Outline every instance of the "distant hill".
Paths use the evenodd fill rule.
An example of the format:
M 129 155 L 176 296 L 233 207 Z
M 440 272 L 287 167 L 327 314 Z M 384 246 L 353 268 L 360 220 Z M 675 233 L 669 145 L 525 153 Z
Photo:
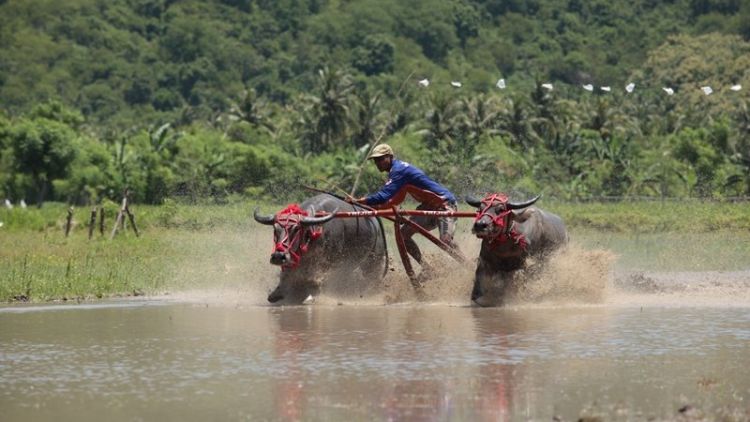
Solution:
M 81 111 L 88 121 L 108 126 L 128 126 L 134 122 L 207 120 L 228 109 L 245 88 L 274 103 L 285 104 L 315 87 L 317 70 L 325 66 L 346 70 L 358 82 L 393 94 L 408 74 L 444 82 L 460 79 L 467 90 L 486 92 L 500 76 L 522 85 L 541 79 L 572 84 L 623 85 L 628 76 L 638 71 L 669 35 L 695 35 L 717 32 L 750 39 L 750 1 L 735 0 L 696 0 L 611 2 L 606 0 L 492 0 L 488 1 L 304 0 L 64 0 L 0 0 L 0 107 L 13 116 L 27 111 L 38 102 L 53 98 Z

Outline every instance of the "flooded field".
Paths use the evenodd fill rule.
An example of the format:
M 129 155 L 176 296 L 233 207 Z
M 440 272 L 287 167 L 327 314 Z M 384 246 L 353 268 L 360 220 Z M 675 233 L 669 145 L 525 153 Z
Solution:
M 369 298 L 321 296 L 312 306 L 268 307 L 264 298 L 274 281 L 265 256 L 252 257 L 264 265 L 245 274 L 254 277 L 245 283 L 142 300 L 112 301 L 87 304 L 19 305 L 0 307 L 0 405 L 3 420 L 155 420 L 455 420 L 577 420 L 585 416 L 605 420 L 674 420 L 679 419 L 750 420 L 750 258 L 747 234 L 733 240 L 606 237 L 583 234 L 577 246 L 552 262 L 553 271 L 508 306 L 500 308 L 470 307 L 471 267 L 445 271 L 428 287 L 426 301 L 415 300 L 398 268 L 385 280 L 384 291 Z

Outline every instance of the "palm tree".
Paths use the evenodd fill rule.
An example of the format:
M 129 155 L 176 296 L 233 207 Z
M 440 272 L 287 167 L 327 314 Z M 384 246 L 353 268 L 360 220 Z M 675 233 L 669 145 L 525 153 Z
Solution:
M 357 93 L 355 97 L 355 106 L 356 114 L 354 124 L 356 128 L 356 133 L 352 138 L 354 148 L 360 148 L 366 145 L 371 145 L 383 130 L 384 122 L 386 113 L 381 111 L 380 94 L 373 95 L 369 90 L 362 90 Z
M 317 126 L 324 148 L 330 148 L 340 141 L 347 131 L 348 127 L 350 109 L 349 104 L 349 97 L 354 87 L 351 80 L 351 76 L 340 71 L 330 71 L 326 66 L 318 73 L 319 92 L 318 96 L 313 98 L 316 105 L 318 118 Z
M 232 120 L 244 121 L 249 123 L 255 128 L 263 127 L 271 133 L 275 130 L 271 121 L 268 101 L 264 98 L 259 98 L 255 90 L 251 88 L 242 92 L 240 102 L 231 104 L 228 117 Z
M 417 132 L 424 136 L 427 146 L 431 148 L 443 148 L 449 151 L 454 147 L 456 137 L 459 133 L 460 106 L 451 96 L 438 93 L 430 96 L 429 103 L 429 110 L 426 117 L 428 127 Z
M 459 117 L 459 127 L 462 136 L 459 137 L 459 150 L 463 153 L 465 158 L 470 158 L 474 156 L 474 152 L 480 140 L 483 135 L 492 135 L 498 133 L 495 127 L 500 113 L 500 109 L 497 97 L 492 96 L 490 97 L 481 94 L 470 99 L 465 99 L 461 100 L 461 113 Z
M 319 153 L 328 151 L 342 144 L 348 133 L 350 126 L 350 97 L 354 87 L 350 75 L 338 70 L 332 72 L 327 66 L 318 72 L 316 91 L 318 95 L 307 95 L 302 97 L 300 115 L 295 126 L 304 149 L 308 152 Z
M 496 128 L 497 133 L 508 137 L 513 145 L 518 148 L 525 150 L 534 146 L 541 140 L 537 134 L 532 123 L 534 118 L 531 114 L 527 100 L 521 97 L 512 98 L 508 97 L 501 104 L 498 112 Z

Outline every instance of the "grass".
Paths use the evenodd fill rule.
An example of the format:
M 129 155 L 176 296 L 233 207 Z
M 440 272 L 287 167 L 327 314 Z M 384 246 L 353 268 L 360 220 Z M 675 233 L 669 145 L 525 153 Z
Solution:
M 709 233 L 719 230 L 733 230 L 750 231 L 750 203 L 725 203 L 692 201 L 676 202 L 642 202 L 600 203 L 551 203 L 547 206 L 541 205 L 559 214 L 570 228 L 625 233 L 682 232 Z
M 0 302 L 23 301 L 80 300 L 128 295 L 147 295 L 189 288 L 248 282 L 248 278 L 271 278 L 274 270 L 267 264 L 265 252 L 271 248 L 271 231 L 252 221 L 252 202 L 238 202 L 225 205 L 188 206 L 171 202 L 161 206 L 132 206 L 141 236 L 127 230 L 110 239 L 117 204 L 106 205 L 106 230 L 89 241 L 87 226 L 90 208 L 75 209 L 73 228 L 68 238 L 63 235 L 67 207 L 63 204 L 46 204 L 43 208 L 0 209 Z M 732 269 L 746 265 L 743 256 L 750 256 L 750 206 L 743 204 L 691 202 L 672 203 L 565 203 L 550 202 L 539 205 L 562 216 L 569 229 L 587 244 L 614 249 L 624 254 L 622 262 L 635 266 L 673 268 L 685 264 L 686 256 L 696 269 L 712 267 Z M 283 207 L 278 204 L 261 204 L 261 212 L 270 213 Z M 707 248 L 718 251 L 719 260 L 700 252 Z M 462 221 L 459 227 L 466 231 L 469 224 Z

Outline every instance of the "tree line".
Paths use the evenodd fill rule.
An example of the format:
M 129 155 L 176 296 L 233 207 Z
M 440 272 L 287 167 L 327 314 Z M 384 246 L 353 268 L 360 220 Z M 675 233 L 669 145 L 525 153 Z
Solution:
M 572 199 L 604 195 L 725 197 L 750 194 L 750 116 L 747 93 L 750 88 L 750 51 L 747 2 L 728 0 L 652 2 L 643 0 L 621 4 L 568 0 L 490 1 L 344 2 L 305 0 L 262 1 L 78 0 L 34 3 L 8 0 L 0 3 L 0 152 L 0 196 L 40 203 L 46 200 L 85 203 L 117 198 L 129 187 L 138 202 L 159 203 L 168 197 L 222 201 L 233 195 L 301 197 L 303 183 L 351 188 L 367 148 L 380 139 L 393 144 L 400 156 L 415 163 L 458 192 L 519 189 Z M 383 180 L 371 166 L 365 166 L 362 189 L 375 189 Z M 614 91 L 590 93 L 579 88 L 581 84 L 612 85 Z M 499 90 L 493 85 L 499 76 L 507 78 L 508 90 Z M 697 87 L 711 84 L 718 92 L 707 97 Z M 425 89 L 415 82 L 423 77 L 437 82 Z M 632 80 L 637 89 L 629 95 L 620 88 Z M 738 83 L 746 88 L 736 93 L 721 88 Z M 663 95 L 662 86 L 675 87 L 676 95 Z M 463 81 L 460 90 L 448 85 L 451 80 Z M 555 81 L 552 92 L 541 86 Z

